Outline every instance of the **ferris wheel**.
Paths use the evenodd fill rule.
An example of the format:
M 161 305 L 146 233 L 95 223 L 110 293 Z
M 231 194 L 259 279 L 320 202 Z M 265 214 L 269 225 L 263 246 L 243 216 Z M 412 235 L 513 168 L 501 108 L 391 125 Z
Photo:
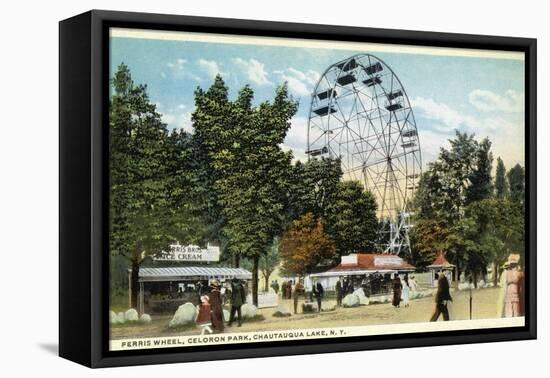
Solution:
M 345 180 L 358 180 L 373 193 L 377 201 L 380 224 L 380 250 L 386 253 L 398 254 L 411 247 L 408 234 L 411 226 L 409 204 L 418 185 L 421 173 L 421 149 L 414 114 L 404 88 L 392 69 L 380 59 L 370 54 L 358 54 L 329 66 L 318 81 L 312 94 L 308 126 L 308 158 L 328 157 L 340 159 Z

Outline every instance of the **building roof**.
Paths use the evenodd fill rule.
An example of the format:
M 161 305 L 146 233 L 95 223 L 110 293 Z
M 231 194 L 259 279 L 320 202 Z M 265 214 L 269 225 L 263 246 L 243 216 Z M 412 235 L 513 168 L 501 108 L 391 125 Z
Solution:
M 339 276 L 351 274 L 364 274 L 376 272 L 384 273 L 385 272 L 410 271 L 415 271 L 415 267 L 396 255 L 386 254 L 362 253 L 358 253 L 347 256 L 343 256 L 339 265 L 323 273 L 312 274 L 311 276 Z
M 441 250 L 437 255 L 435 259 L 432 263 L 432 264 L 427 267 L 429 268 L 433 268 L 454 267 L 454 265 L 448 262 L 446 258 L 445 259 L 445 255 Z
M 183 267 L 162 267 L 154 268 L 144 267 L 139 269 L 139 281 L 171 281 L 197 279 L 210 279 L 214 278 L 219 279 L 226 279 L 235 277 L 239 279 L 252 279 L 252 273 L 247 270 L 240 268 L 217 267 L 201 266 L 187 266 Z

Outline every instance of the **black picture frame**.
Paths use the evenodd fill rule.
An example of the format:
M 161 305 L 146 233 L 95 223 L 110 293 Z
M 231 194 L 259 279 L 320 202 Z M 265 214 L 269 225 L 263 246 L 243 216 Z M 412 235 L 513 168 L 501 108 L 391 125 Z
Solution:
M 275 22 L 92 10 L 59 23 L 59 219 L 59 356 L 90 367 L 102 367 L 290 355 L 487 342 L 535 339 L 537 334 L 536 299 L 536 70 L 537 61 L 536 39 L 336 26 Z M 108 189 L 107 155 L 108 129 L 108 31 L 110 27 L 117 27 L 277 37 L 382 43 L 408 45 L 518 51 L 525 52 L 525 91 L 526 247 L 525 265 L 526 277 L 526 314 L 524 327 L 497 329 L 469 330 L 313 340 L 299 340 L 244 344 L 113 352 L 109 351 L 108 286 Z

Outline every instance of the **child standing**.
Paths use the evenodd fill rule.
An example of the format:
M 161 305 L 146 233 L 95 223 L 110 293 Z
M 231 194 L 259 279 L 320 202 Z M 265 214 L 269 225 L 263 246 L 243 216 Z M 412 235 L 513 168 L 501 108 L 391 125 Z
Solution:
M 206 331 L 211 334 L 213 333 L 211 326 L 212 325 L 211 318 L 211 308 L 208 296 L 202 295 L 200 298 L 201 304 L 197 306 L 198 312 L 196 320 L 197 325 L 201 328 L 201 335 L 204 335 Z

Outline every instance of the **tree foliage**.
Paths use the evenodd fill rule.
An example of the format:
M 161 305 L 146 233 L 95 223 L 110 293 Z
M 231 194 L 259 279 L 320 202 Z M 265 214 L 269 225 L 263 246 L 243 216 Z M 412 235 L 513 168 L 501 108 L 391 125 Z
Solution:
M 493 192 L 493 186 L 491 174 L 493 157 L 490 150 L 491 146 L 491 143 L 488 138 L 484 138 L 481 142 L 476 143 L 476 148 L 474 164 L 468 178 L 469 183 L 466 190 L 466 203 L 471 203 L 491 197 Z
M 495 196 L 498 198 L 504 198 L 508 197 L 509 193 L 509 188 L 506 175 L 506 169 L 502 160 L 499 156 L 497 159 L 497 163 L 495 181 Z
M 336 200 L 340 187 L 340 183 L 343 173 L 341 167 L 340 159 L 324 158 L 319 159 L 311 159 L 304 163 L 298 161 L 291 167 L 291 185 L 288 202 L 289 206 L 288 213 L 291 221 L 306 213 L 310 212 L 317 218 L 325 217 L 327 213 L 327 206 Z
M 308 212 L 293 222 L 287 231 L 284 232 L 281 239 L 280 254 L 283 260 L 283 270 L 297 275 L 301 276 L 314 271 L 320 266 L 325 266 L 331 263 L 336 255 L 336 246 L 334 242 L 325 232 L 322 222 L 318 219 L 310 212 Z
M 132 271 L 132 288 L 136 289 L 139 267 L 146 256 L 157 254 L 176 239 L 184 241 L 196 233 L 192 224 L 186 223 L 187 227 L 183 227 L 182 218 L 188 210 L 183 203 L 182 182 L 189 178 L 180 170 L 181 175 L 174 175 L 174 167 L 166 163 L 175 159 L 180 162 L 188 152 L 186 135 L 180 134 L 169 135 L 165 124 L 161 121 L 161 117 L 147 95 L 146 86 L 134 84 L 129 68 L 122 63 L 118 68 L 111 82 L 113 90 L 109 110 L 110 142 L 109 148 L 110 158 L 110 254 L 117 254 L 128 258 Z M 132 290 L 132 306 L 136 306 L 137 292 Z
M 336 193 L 333 200 L 326 205 L 325 215 L 324 219 L 326 226 L 326 232 L 334 241 L 337 248 L 338 256 L 347 255 L 351 253 L 364 252 L 371 252 L 375 250 L 375 242 L 377 237 L 378 227 L 378 221 L 376 213 L 377 207 L 376 200 L 373 194 L 369 191 L 364 189 L 361 183 L 354 181 L 343 181 L 338 183 Z
M 519 208 L 506 198 L 506 186 L 503 178 L 505 169 L 501 159 L 497 160 L 497 176 L 495 183 L 497 198 L 494 197 L 495 192 L 491 175 L 492 163 L 491 142 L 486 138 L 478 142 L 473 136 L 457 132 L 455 139 L 450 141 L 451 147 L 448 151 L 442 148 L 438 160 L 429 164 L 428 169 L 423 175 L 414 201 L 415 211 L 415 224 L 412 235 L 414 260 L 417 265 L 424 266 L 433 260 L 437 251 L 442 250 L 446 251 L 446 256 L 462 270 L 477 275 L 485 273 L 487 265 L 491 263 L 499 264 L 512 250 L 518 251 L 522 249 L 523 215 Z M 521 193 L 522 185 L 521 168 L 517 168 L 512 175 L 518 175 L 517 193 Z
M 297 104 L 289 95 L 286 85 L 279 87 L 272 102 L 264 102 L 256 106 L 252 105 L 254 93 L 249 86 L 242 87 L 235 101 L 229 101 L 227 88 L 219 74 L 213 84 L 206 92 L 199 88 L 195 93 L 196 109 L 192 117 L 203 158 L 208 166 L 207 171 L 211 176 L 209 180 L 209 188 L 213 191 L 215 203 L 224 219 L 221 231 L 228 241 L 228 249 L 235 255 L 252 259 L 253 263 L 253 301 L 257 304 L 257 279 L 259 258 L 263 255 L 275 236 L 281 232 L 285 222 L 284 206 L 289 188 L 288 173 L 292 158 L 292 153 L 283 151 L 280 147 L 290 126 L 290 120 L 297 110 Z
M 519 204 L 524 205 L 525 197 L 525 171 L 523 167 L 517 164 L 512 168 L 511 168 L 507 175 L 508 180 L 510 188 L 510 196 L 512 200 Z

